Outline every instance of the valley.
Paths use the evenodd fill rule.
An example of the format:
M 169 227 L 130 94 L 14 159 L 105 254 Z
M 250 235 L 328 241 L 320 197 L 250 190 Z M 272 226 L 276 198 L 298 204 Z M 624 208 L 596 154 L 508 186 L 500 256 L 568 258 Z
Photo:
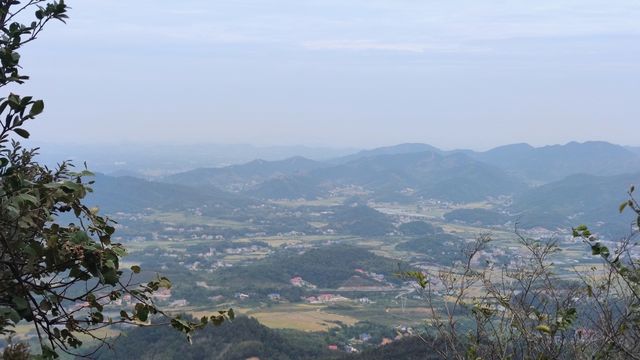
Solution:
M 137 263 L 143 268 L 138 280 L 147 281 L 161 274 L 170 275 L 173 287 L 156 295 L 154 301 L 169 313 L 196 317 L 232 307 L 238 315 L 251 317 L 271 329 L 319 334 L 374 326 L 389 332 L 384 342 L 392 343 L 422 332 L 432 315 L 425 296 L 414 280 L 402 275 L 410 270 L 426 273 L 437 296 L 435 307 L 445 315 L 445 304 L 452 301 L 442 290 L 437 278 L 440 270 L 458 267 L 465 248 L 483 234 L 492 237 L 489 245 L 475 260 L 477 266 L 492 266 L 497 277 L 501 267 L 516 267 L 526 254 L 518 236 L 558 243 L 561 251 L 554 255 L 554 272 L 569 282 L 601 263 L 584 243 L 574 241 L 570 227 L 589 222 L 606 241 L 624 233 L 624 216 L 617 213 L 617 199 L 624 199 L 625 182 L 640 178 L 635 175 L 570 175 L 565 179 L 537 185 L 525 184 L 507 170 L 472 159 L 480 156 L 438 152 L 402 152 L 415 146 L 373 150 L 374 156 L 364 155 L 324 162 L 296 158 L 274 161 L 257 161 L 229 167 L 197 170 L 154 180 L 97 175 L 94 193 L 88 197 L 116 222 L 114 240 L 126 244 L 128 251 L 123 268 Z M 341 338 L 338 352 L 359 352 L 381 344 L 381 337 L 374 341 L 363 335 L 365 340 Z M 479 285 L 469 290 L 469 301 L 483 293 Z M 22 337 L 35 335 L 27 331 Z
M 570 175 L 567 179 L 540 185 L 525 185 L 501 169 L 478 161 L 467 155 L 402 151 L 416 147 L 404 147 L 375 150 L 374 155 L 335 160 L 325 163 L 296 158 L 273 162 L 257 161 L 225 168 L 206 169 L 174 175 L 159 181 L 109 177 L 102 185 L 98 176 L 96 194 L 108 194 L 109 198 L 95 197 L 96 204 L 129 202 L 129 211 L 117 211 L 110 216 L 117 222 L 117 240 L 126 244 L 129 251 L 125 261 L 143 266 L 142 278 L 151 278 L 156 274 L 171 274 L 173 288 L 156 301 L 171 312 L 196 316 L 232 307 L 240 314 L 252 317 L 271 328 L 319 333 L 368 322 L 391 329 L 409 329 L 408 333 L 421 332 L 429 315 L 423 295 L 413 280 L 401 277 L 402 272 L 418 270 L 432 277 L 437 290 L 437 273 L 454 265 L 463 258 L 463 248 L 484 233 L 492 238 L 489 248 L 481 253 L 476 261 L 497 266 L 515 266 L 524 255 L 518 236 L 539 239 L 555 239 L 562 250 L 554 259 L 554 270 L 568 281 L 576 278 L 577 271 L 601 265 L 584 244 L 573 239 L 570 227 L 587 221 L 600 230 L 605 239 L 620 230 L 621 217 L 611 199 L 624 198 L 623 181 L 632 181 L 636 175 L 613 175 L 612 180 L 594 175 Z M 594 209 L 601 209 L 603 222 L 580 214 L 594 214 Z M 607 192 L 599 195 L 592 188 L 606 185 Z M 376 344 L 351 344 L 359 351 Z M 101 190 L 100 185 L 114 186 L 113 191 Z M 129 188 L 135 189 L 134 202 L 130 201 Z M 439 307 L 451 299 L 441 296 Z M 556 196 L 558 187 L 562 188 L 563 197 Z M 578 211 L 584 205 L 590 206 L 589 211 Z M 396 334 L 389 341 L 403 339 Z

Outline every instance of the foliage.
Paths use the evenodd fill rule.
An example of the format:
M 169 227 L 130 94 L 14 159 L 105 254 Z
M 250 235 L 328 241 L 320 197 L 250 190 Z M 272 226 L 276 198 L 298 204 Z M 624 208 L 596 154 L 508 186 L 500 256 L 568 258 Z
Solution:
M 442 248 L 442 245 L 447 242 L 452 242 L 457 243 L 464 240 L 463 239 L 455 235 L 442 232 L 438 232 L 418 238 L 418 237 L 414 238 L 396 245 L 396 249 L 406 251 L 412 251 L 429 255 L 435 259 L 442 258 L 441 252 L 436 252 L 436 250 Z
M 602 266 L 593 266 L 590 271 L 576 270 L 577 281 L 565 281 L 554 272 L 553 256 L 561 250 L 555 240 L 546 241 L 529 239 L 516 232 L 524 254 L 520 260 L 499 266 L 491 263 L 480 265 L 474 259 L 487 248 L 491 240 L 487 235 L 480 236 L 465 252 L 464 261 L 433 274 L 411 272 L 404 275 L 415 279 L 430 311 L 429 328 L 433 337 L 426 341 L 445 359 L 638 359 L 640 346 L 640 271 L 633 241 L 640 227 L 640 207 L 633 197 L 633 186 L 628 194 L 630 198 L 619 206 L 621 212 L 629 207 L 636 216 L 630 235 L 621 239 L 612 250 L 583 224 L 573 229 L 573 236 L 589 246 L 593 255 L 602 258 Z
M 408 236 L 429 235 L 442 232 L 442 228 L 438 228 L 427 222 L 423 221 L 412 221 L 410 222 L 401 224 L 398 228 L 403 235 Z
M 350 234 L 360 236 L 383 236 L 393 231 L 394 229 L 392 221 L 387 216 L 368 206 L 359 204 L 332 207 L 333 215 L 328 218 L 332 228 L 340 233 Z
M 393 329 L 367 322 L 359 323 L 353 326 L 342 326 L 333 329 L 328 333 L 310 332 L 288 329 L 269 329 L 253 318 L 238 317 L 235 321 L 223 324 L 220 331 L 204 330 L 194 335 L 192 346 L 187 347 L 178 336 L 164 328 L 142 329 L 132 329 L 114 343 L 114 352 L 100 350 L 99 359 L 154 359 L 159 360 L 180 358 L 185 360 L 194 359 L 204 359 L 231 360 L 255 357 L 263 359 L 320 359 L 324 360 L 341 359 L 436 359 L 438 354 L 426 355 L 429 350 L 425 344 L 417 338 L 406 338 L 381 348 L 375 346 L 382 337 L 395 337 Z M 328 345 L 341 344 L 340 348 L 364 332 L 371 334 L 370 346 L 365 347 L 361 355 L 328 350 Z M 161 343 L 165 345 L 161 348 L 143 345 L 150 343 Z
M 114 345 L 114 351 L 100 351 L 100 359 L 155 359 L 159 360 L 168 359 L 217 359 L 221 360 L 246 359 L 253 357 L 264 359 L 316 359 L 325 358 L 329 355 L 322 335 L 291 330 L 283 331 L 269 329 L 253 318 L 239 317 L 234 321 L 223 324 L 219 330 L 206 329 L 194 335 L 193 343 L 190 347 L 177 335 L 165 328 L 135 329 L 127 332 L 127 336 L 120 337 Z M 162 343 L 162 347 L 143 345 L 151 343 Z
M 82 201 L 91 190 L 92 182 L 84 180 L 92 175 L 88 170 L 76 171 L 71 163 L 63 162 L 52 170 L 35 161 L 36 150 L 23 149 L 14 137 L 28 138 L 30 134 L 24 127 L 25 122 L 34 119 L 44 111 L 44 102 L 29 96 L 20 96 L 12 93 L 0 100 L 0 165 L 0 334 L 11 336 L 15 325 L 22 321 L 32 323 L 37 333 L 43 358 L 58 358 L 58 352 L 75 354 L 86 338 L 105 343 L 94 331 L 117 323 L 145 325 L 151 315 L 159 314 L 166 315 L 153 303 L 152 296 L 155 291 L 172 286 L 168 279 L 161 277 L 147 283 L 136 283 L 133 276 L 142 270 L 136 265 L 127 270 L 120 268 L 120 260 L 127 252 L 122 245 L 111 241 L 115 229 L 113 221 L 100 215 L 98 208 L 90 208 Z M 0 1 L 0 17 L 3 33 L 0 39 L 0 87 L 12 84 L 21 84 L 29 78 L 21 72 L 19 49 L 36 38 L 51 20 L 66 20 L 68 7 L 63 0 L 47 2 L 40 0 L 16 1 Z M 217 324 L 234 315 L 232 311 L 219 313 L 193 322 L 177 317 L 167 317 L 172 327 L 188 335 L 210 322 Z M 121 300 L 126 296 L 132 299 L 131 308 L 123 308 L 116 317 L 108 315 L 114 312 L 113 303 Z M 24 353 L 26 348 L 16 345 L 8 348 L 7 352 Z M 34 20 L 24 24 L 17 21 L 28 16 L 30 10 Z M 73 219 L 66 225 L 62 224 L 63 219 Z

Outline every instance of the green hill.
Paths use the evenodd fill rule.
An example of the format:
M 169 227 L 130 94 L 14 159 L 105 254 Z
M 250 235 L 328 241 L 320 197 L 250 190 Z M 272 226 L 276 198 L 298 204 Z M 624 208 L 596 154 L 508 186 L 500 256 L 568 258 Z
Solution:
M 316 285 L 320 288 L 337 288 L 356 274 L 355 270 L 360 269 L 385 275 L 388 280 L 394 282 L 401 281 L 394 275 L 398 270 L 401 262 L 376 255 L 365 249 L 347 245 L 331 245 L 306 251 L 302 253 L 292 252 L 282 252 L 251 264 L 222 270 L 216 273 L 214 278 L 222 284 L 238 286 L 249 289 L 268 288 L 289 286 L 289 280 L 295 276 L 301 276 L 304 280 Z
M 632 184 L 640 184 L 640 173 L 604 177 L 589 175 L 573 175 L 562 180 L 531 189 L 515 197 L 512 208 L 515 212 L 519 212 L 518 219 L 520 224 L 527 227 L 540 226 L 550 228 L 575 226 L 584 223 L 610 233 L 615 230 L 624 233 L 629 231 L 629 226 L 633 220 L 630 213 L 618 214 L 618 205 L 627 198 L 626 192 Z
M 196 333 L 193 338 L 193 345 L 187 342 L 184 335 L 166 326 L 135 328 L 127 331 L 126 336 L 122 336 L 117 339 L 112 350 L 103 347 L 95 356 L 96 359 L 107 360 L 111 359 L 126 360 L 172 360 L 176 359 L 187 360 L 242 360 L 254 357 L 262 359 L 287 360 L 304 359 L 317 359 L 328 358 L 331 354 L 325 345 L 322 335 L 290 331 L 280 331 L 267 328 L 256 320 L 251 318 L 239 317 L 232 321 L 226 322 L 219 327 L 210 326 Z
M 329 226 L 340 233 L 361 236 L 384 236 L 391 232 L 395 229 L 390 218 L 374 209 L 364 205 L 355 204 L 351 205 L 347 205 L 330 208 L 331 214 L 328 218 Z
M 244 193 L 257 198 L 266 199 L 314 199 L 326 195 L 326 193 L 317 183 L 314 179 L 308 176 L 300 175 L 302 176 L 293 176 L 270 179 L 259 184 Z

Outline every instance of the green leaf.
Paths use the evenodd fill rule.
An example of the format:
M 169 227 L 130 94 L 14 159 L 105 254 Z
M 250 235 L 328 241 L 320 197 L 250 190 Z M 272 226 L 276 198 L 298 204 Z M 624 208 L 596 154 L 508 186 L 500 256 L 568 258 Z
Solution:
M 15 304 L 17 311 L 26 310 L 29 308 L 29 305 L 27 301 L 24 297 L 19 296 L 15 296 L 13 299 L 13 303 Z
M 33 205 L 38 205 L 38 200 L 35 196 L 28 194 L 19 194 L 21 195 L 17 195 L 16 198 L 20 203 L 25 203 L 27 202 L 32 204 Z
M 115 285 L 118 283 L 119 277 L 119 272 L 112 268 L 108 268 L 110 269 L 106 269 L 103 273 L 104 283 L 110 285 Z
M 13 322 L 15 324 L 17 324 L 21 319 L 20 315 L 12 308 L 10 307 L 0 307 L 0 316 L 7 318 Z
M 133 273 L 138 274 L 142 271 L 141 270 L 140 266 L 136 265 L 132 265 L 134 266 L 131 266 L 131 271 L 132 269 Z
M 90 315 L 92 323 L 95 324 L 102 323 L 104 320 L 104 315 L 100 312 L 94 312 Z
M 624 201 L 624 202 L 620 204 L 619 208 L 619 212 L 622 213 L 627 206 L 628 205 L 628 201 Z
M 137 312 L 136 314 L 138 319 L 143 322 L 145 322 L 148 320 L 149 310 L 147 306 L 142 306 Z
M 44 108 L 44 102 L 41 100 L 39 100 L 34 102 L 30 110 L 30 111 L 29 115 L 34 116 L 35 116 L 43 112 Z
M 39 305 L 40 309 L 46 312 L 48 312 L 52 307 L 51 303 L 48 300 L 44 299 L 46 300 L 42 300 Z
M 170 280 L 168 278 L 164 277 L 163 277 L 159 279 L 158 284 L 160 288 L 163 288 L 170 289 L 172 285 Z
M 539 331 L 544 333 L 551 334 L 551 328 L 547 325 L 542 324 L 537 326 L 536 327 L 535 329 Z
M 61 186 L 65 192 L 69 193 L 78 192 L 82 190 L 83 188 L 82 184 L 79 184 L 72 181 L 64 181 L 61 185 Z
M 44 344 L 41 345 L 42 353 L 42 357 L 45 359 L 57 359 L 59 356 L 55 351 L 48 346 Z
M 602 245 L 598 242 L 591 246 L 592 251 L 592 255 L 600 255 L 605 258 L 607 258 L 610 256 L 610 252 L 608 248 L 607 247 Z
M 179 318 L 173 318 L 175 319 L 171 319 L 171 325 L 174 329 L 187 333 L 191 331 L 191 327 L 189 323 Z
M 30 137 L 30 133 L 27 131 L 21 128 L 16 128 L 12 130 L 18 135 L 21 136 L 21 137 L 26 139 Z

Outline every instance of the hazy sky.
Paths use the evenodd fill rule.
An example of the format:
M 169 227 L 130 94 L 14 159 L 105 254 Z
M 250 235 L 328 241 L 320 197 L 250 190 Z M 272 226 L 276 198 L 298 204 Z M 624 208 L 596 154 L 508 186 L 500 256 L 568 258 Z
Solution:
M 465 147 L 479 149 L 507 143 L 528 142 L 535 145 L 594 139 L 640 146 L 640 1 L 546 0 L 505 1 L 483 0 L 179 0 L 67 0 L 73 8 L 69 25 L 55 24 L 23 53 L 23 65 L 33 80 L 19 91 L 46 99 L 46 114 L 30 126 L 35 141 L 123 143 L 128 142 L 194 142 L 322 145 L 368 147 L 404 142 L 425 142 L 444 148 Z

